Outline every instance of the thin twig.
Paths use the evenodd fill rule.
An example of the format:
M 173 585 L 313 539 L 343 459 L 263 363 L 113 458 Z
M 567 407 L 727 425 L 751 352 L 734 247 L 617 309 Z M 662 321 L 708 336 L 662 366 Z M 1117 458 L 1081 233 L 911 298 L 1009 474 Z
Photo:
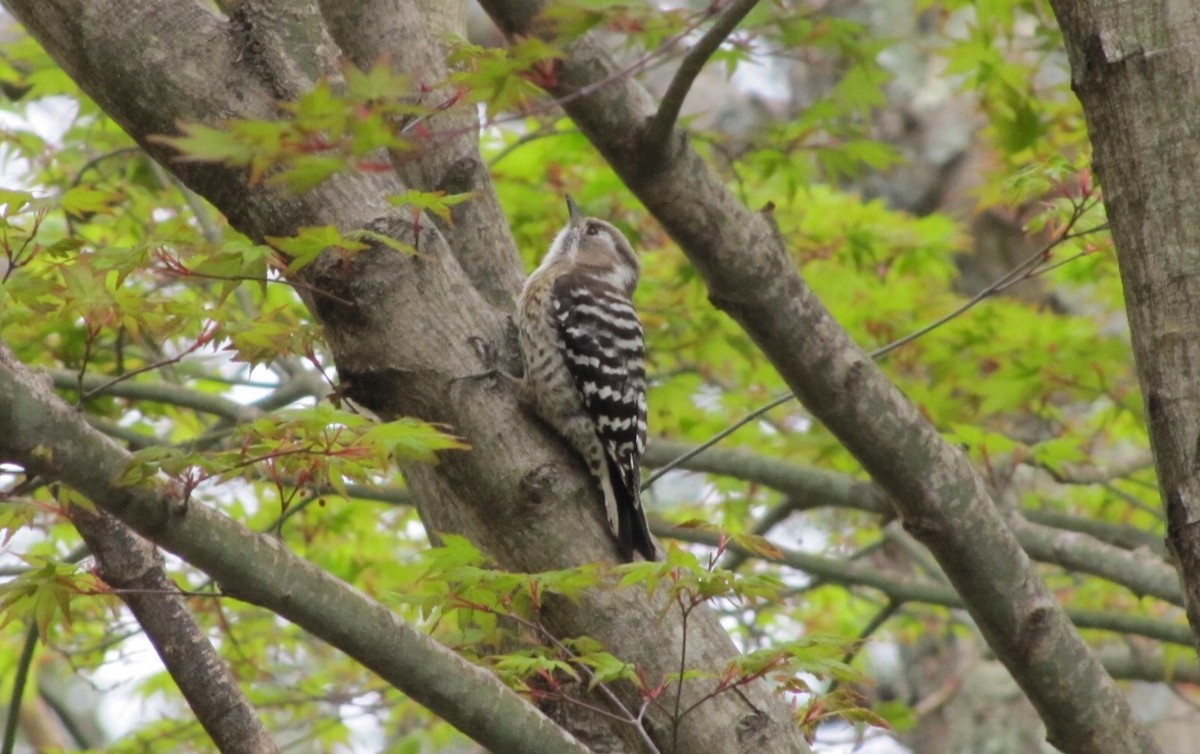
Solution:
M 643 482 L 642 487 L 643 492 L 663 476 L 702 452 L 715 445 L 747 424 L 757 419 L 774 408 L 781 406 L 791 401 L 795 396 L 789 392 L 774 399 L 769 403 L 757 409 L 681 456 L 660 467 Z
M 211 273 L 204 273 L 188 268 L 176 257 L 161 249 L 154 254 L 163 266 L 152 268 L 157 272 L 182 278 L 194 278 L 225 282 L 244 282 L 281 284 L 298 291 L 302 291 L 330 299 L 345 306 L 353 306 L 353 302 L 347 300 L 304 281 L 294 280 L 285 276 L 273 278 L 267 275 L 261 277 L 245 275 L 226 275 Z
M 1066 232 L 1036 251 L 1000 278 L 984 288 L 951 312 L 914 332 L 871 352 L 869 356 L 876 360 L 938 328 L 966 312 L 984 300 L 1004 291 L 1016 284 L 1036 275 L 1040 264 L 1048 259 L 1050 251 L 1056 246 L 1066 241 L 1101 230 L 1104 226 L 1075 233 Z
M 889 600 L 880 611 L 876 613 L 861 631 L 851 647 L 843 656 L 842 662 L 848 665 L 853 661 L 867 640 L 903 607 L 903 602 L 895 600 Z M 827 693 L 832 691 L 838 685 L 836 677 Z
M 600 79 L 560 96 L 553 96 L 548 100 L 521 109 L 517 112 L 487 119 L 482 124 L 472 123 L 458 128 L 428 133 L 426 138 L 446 141 L 467 134 L 473 134 L 482 127 L 484 129 L 507 123 L 520 122 L 531 116 L 549 112 L 570 102 L 586 97 L 611 84 L 650 68 L 658 61 L 671 57 L 674 46 L 698 29 L 712 14 L 707 10 L 696 14 L 696 19 L 688 22 L 684 28 L 669 37 L 658 47 L 643 54 L 624 67 L 620 67 Z M 419 122 L 423 122 L 435 113 L 431 110 L 416 121 L 405 125 L 403 132 L 411 131 Z M 461 103 L 462 98 L 454 98 L 453 104 Z M 449 105 L 442 104 L 439 109 L 445 110 Z
M 530 143 L 541 139 L 565 135 L 578 134 L 578 128 L 558 129 L 555 122 L 551 122 L 534 131 L 522 135 L 518 138 L 505 146 L 489 159 L 488 168 L 495 168 L 497 164 L 520 148 Z
M 751 553 L 732 540 L 725 545 L 729 549 L 740 549 L 765 563 L 783 565 L 810 574 L 819 574 L 805 586 L 787 591 L 784 595 L 790 599 L 828 585 L 863 586 L 882 592 L 888 599 L 909 603 L 936 605 L 956 609 L 966 608 L 962 598 L 953 588 L 921 578 L 907 579 L 867 565 L 851 564 L 844 560 L 780 548 L 778 554 Z M 1105 611 L 1066 607 L 1067 616 L 1079 628 L 1104 630 L 1120 634 L 1131 634 L 1185 647 L 1193 646 L 1194 639 L 1187 625 L 1176 621 L 1143 616 L 1127 611 Z M 719 535 L 713 533 L 663 524 L 659 530 L 663 536 L 710 547 L 720 545 Z M 882 539 L 854 553 L 851 557 L 861 557 L 880 544 Z
M 1113 481 L 1099 483 L 1102 488 L 1120 498 L 1126 503 L 1133 508 L 1148 514 L 1158 520 L 1165 521 L 1166 517 L 1164 513 L 1159 507 L 1148 504 L 1142 501 L 1135 496 L 1117 487 Z
M 597 689 L 609 702 L 626 717 L 621 717 L 569 696 L 562 695 L 564 700 L 612 719 L 631 724 L 637 729 L 642 740 L 653 754 L 659 754 L 660 751 L 640 722 L 645 711 L 645 705 L 640 711 L 638 716 L 634 717 L 630 711 L 605 683 L 597 681 L 590 667 L 579 661 L 576 653 L 565 644 L 539 621 L 526 618 L 511 612 L 503 612 L 497 609 L 468 600 L 459 595 L 454 595 L 458 604 L 469 609 L 486 613 L 510 620 L 541 637 L 559 651 L 578 669 L 591 688 Z
M 94 397 L 115 385 L 143 373 L 155 370 L 178 363 L 212 341 L 216 331 L 216 323 L 209 322 L 204 326 L 200 335 L 194 343 L 175 356 L 131 370 L 89 390 L 84 391 L 83 386 L 86 369 L 86 358 L 79 373 L 78 386 L 79 399 L 81 403 Z
M 660 102 L 658 110 L 646 130 L 643 141 L 645 152 L 652 160 L 662 156 L 685 100 L 695 80 L 709 59 L 744 18 L 757 4 L 759 0 L 732 0 L 723 10 L 713 25 L 688 52 L 683 59 Z M 709 7 L 709 13 L 717 13 L 716 2 Z
M 699 603 L 694 601 L 694 597 L 691 605 L 685 607 L 680 597 L 676 598 L 681 610 L 681 642 L 679 672 L 674 710 L 672 717 L 672 750 L 673 754 L 678 751 L 678 731 L 683 718 L 686 713 L 681 714 L 681 709 L 684 677 L 686 672 L 688 625 L 688 620 L 691 610 Z
M 898 546 L 931 579 L 946 584 L 950 584 L 949 578 L 929 552 L 916 538 L 906 532 L 896 519 L 883 527 L 882 531 L 884 539 Z
M 13 689 L 11 694 L 3 740 L 0 746 L 0 754 L 12 754 L 19 724 L 19 713 L 22 699 L 38 638 L 38 632 L 36 623 L 31 621 L 17 666 Z
M 90 711 L 86 707 L 81 709 L 74 698 L 69 702 L 54 692 L 49 691 L 43 687 L 39 687 L 38 692 L 39 697 L 57 717 L 73 742 L 77 750 L 93 750 L 102 748 L 104 744 L 103 735 L 90 727 L 86 729 L 79 718 L 85 715 Z
M 222 593 L 206 592 L 173 588 L 152 589 L 146 588 L 114 588 L 107 589 L 83 589 L 77 590 L 73 593 L 80 596 L 114 596 L 119 597 L 131 595 L 148 595 L 176 597 L 223 598 L 227 596 Z
M 68 191 L 81 185 L 84 177 L 89 171 L 97 168 L 103 162 L 112 158 L 133 154 L 137 154 L 144 159 L 149 159 L 140 146 L 133 145 L 119 148 L 92 158 L 81 167 L 68 187 Z M 64 209 L 64 217 L 67 229 L 67 236 L 76 236 L 75 222 L 71 212 Z
M 206 413 L 241 421 L 257 418 L 257 412 L 250 406 L 236 402 L 221 396 L 163 382 L 114 381 L 110 376 L 87 372 L 83 381 L 80 400 L 88 399 L 101 394 L 171 405 L 190 409 L 199 413 Z M 75 373 L 59 368 L 48 372 L 55 387 L 64 390 L 78 391 L 80 387 Z M 130 378 L 134 375 L 126 372 Z
M 613 715 L 618 719 L 633 724 L 649 751 L 657 753 L 660 751 L 641 723 L 641 719 L 644 714 L 644 706 L 636 718 L 624 704 L 605 683 L 596 680 L 590 668 L 584 664 L 576 662 L 575 665 L 588 682 L 596 689 L 612 704 L 627 717 L 623 718 Z M 532 627 L 559 650 L 569 657 L 573 657 L 575 653 L 564 644 L 540 622 L 524 621 L 517 616 L 518 622 L 523 622 Z M 579 703 L 579 700 L 571 698 L 572 703 Z
M 1071 229 L 1088 207 L 1082 206 L 1077 208 L 1068 222 L 1065 231 L 1028 257 L 991 284 L 987 286 L 951 312 L 929 324 L 899 339 L 868 353 L 869 358 L 877 360 L 897 349 L 914 341 L 960 316 L 984 300 L 1036 274 L 1040 263 L 1046 261 L 1052 249 L 1063 242 L 1105 229 L 1108 224 L 1073 233 Z M 714 435 L 685 454 L 660 467 L 642 483 L 643 492 L 664 475 L 718 443 L 744 426 L 756 420 L 770 411 L 789 402 L 796 396 L 789 390 Z

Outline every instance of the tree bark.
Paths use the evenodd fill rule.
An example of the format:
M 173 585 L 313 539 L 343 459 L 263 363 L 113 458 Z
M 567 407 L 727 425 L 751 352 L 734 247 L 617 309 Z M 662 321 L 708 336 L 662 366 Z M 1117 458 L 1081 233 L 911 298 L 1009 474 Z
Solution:
M 1088 527 L 1086 521 L 1063 516 L 1052 521 L 1077 525 L 1092 532 L 1066 530 L 1036 521 L 1037 511 L 1012 510 L 1004 517 L 1022 548 L 1030 558 L 1038 562 L 1057 564 L 1072 571 L 1098 576 L 1128 589 L 1138 596 L 1151 596 L 1182 607 L 1183 601 L 1176 573 L 1166 562 L 1150 553 L 1129 550 L 1143 545 L 1139 537 L 1141 530 L 1113 525 Z M 720 474 L 766 486 L 789 496 L 781 511 L 770 518 L 775 524 L 791 513 L 818 507 L 846 508 L 889 516 L 893 510 L 886 493 L 880 486 L 856 479 L 852 476 L 741 451 L 708 449 L 682 464 L 681 468 Z M 690 451 L 692 445 L 666 440 L 655 440 L 648 448 L 644 459 L 652 465 L 665 463 Z M 1113 541 L 1103 541 L 1099 535 L 1108 535 Z
M 451 193 L 473 192 L 472 200 L 452 207 L 450 223 L 434 220 L 474 286 L 493 304 L 504 310 L 510 309 L 522 282 L 520 257 L 478 147 L 478 115 L 473 108 L 452 107 L 431 117 L 426 123 L 434 141 L 420 152 L 396 151 L 389 156 L 403 184 L 422 190 L 441 190 Z M 396 68 L 409 74 L 417 85 L 430 90 L 421 96 L 427 106 L 450 100 L 456 94 L 443 84 L 450 72 L 446 64 L 446 39 L 453 35 L 466 35 L 466 3 L 461 0 L 420 0 L 411 3 L 398 0 L 365 0 L 349 3 L 338 0 L 319 0 L 320 9 L 336 42 L 353 63 L 364 70 L 381 61 L 390 59 Z
M 453 183 L 454 175 L 423 177 L 434 185 L 406 185 L 397 173 L 341 174 L 299 197 L 248 184 L 241 172 L 221 165 L 184 162 L 150 136 L 174 133 L 180 119 L 213 124 L 226 117 L 272 119 L 278 101 L 293 98 L 313 84 L 312 72 L 322 70 L 320 51 L 285 46 L 323 35 L 281 33 L 274 7 L 310 21 L 313 3 L 244 1 L 231 5 L 234 24 L 187 0 L 8 0 L 7 5 L 77 83 L 157 160 L 221 210 L 235 228 L 254 239 L 292 235 L 302 226 L 333 224 L 344 229 L 366 228 L 419 247 L 420 254 L 409 257 L 381 247 L 358 254 L 348 266 L 323 258 L 304 270 L 307 282 L 337 297 L 308 296 L 308 303 L 321 322 L 348 395 L 385 418 L 407 415 L 448 425 L 471 445 L 470 452 L 444 454 L 438 465 L 409 465 L 403 469 L 424 518 L 434 530 L 463 534 L 507 569 L 535 572 L 615 559 L 616 547 L 604 524 L 598 490 L 563 442 L 522 412 L 507 385 L 465 377 L 486 371 L 473 342 L 506 343 L 509 301 L 478 279 L 480 244 L 472 244 L 457 226 L 449 237 L 425 219 L 417 229 L 407 214 L 388 205 L 386 197 L 409 188 L 429 190 Z M 576 601 L 548 600 L 543 620 L 561 637 L 589 635 L 654 679 L 676 672 L 686 644 L 688 667 L 720 673 L 738 652 L 712 612 L 702 607 L 690 615 L 686 643 L 677 610 L 663 610 L 662 595 L 650 599 L 641 589 L 593 589 Z M 735 694 L 718 694 L 679 726 L 678 751 L 705 753 L 808 751 L 788 709 L 765 682 L 755 682 Z M 372 4 L 402 19 L 333 17 L 332 30 L 375 24 L 427 38 L 433 31 L 417 4 Z M 663 749 L 674 735 L 670 714 L 653 706 L 644 723 Z M 683 684 L 682 709 L 705 697 L 713 682 L 700 679 Z M 642 702 L 635 689 L 620 688 L 627 708 L 637 709 Z M 491 252 L 512 261 L 516 252 L 502 244 Z M 351 58 L 365 60 L 370 48 L 358 51 L 347 41 Z M 454 166 L 471 153 L 435 161 Z M 506 292 L 520 278 L 507 274 Z
M 1200 648 L 1200 208 L 1195 189 L 1200 172 L 1200 124 L 1192 115 L 1200 106 L 1200 8 L 1190 0 L 1166 0 L 1156 3 L 1126 3 L 1113 0 L 1051 0 L 1067 44 L 1074 89 L 1083 105 L 1094 150 L 1094 168 L 1103 188 L 1125 294 L 1128 317 L 1167 522 L 1167 539 L 1179 571 L 1190 625 Z
M 216 652 L 188 610 L 184 599 L 164 570 L 161 558 L 153 546 L 109 514 L 72 506 L 70 517 L 97 561 L 100 577 L 115 589 L 133 614 L 199 721 L 222 754 L 273 754 L 279 751 L 239 687 L 231 671 Z

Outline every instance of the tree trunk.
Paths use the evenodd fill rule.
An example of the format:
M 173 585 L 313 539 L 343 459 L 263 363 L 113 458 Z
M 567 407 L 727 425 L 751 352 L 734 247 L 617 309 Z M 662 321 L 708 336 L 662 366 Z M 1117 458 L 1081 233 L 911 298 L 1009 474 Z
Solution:
M 1095 170 L 1103 189 L 1124 288 L 1128 317 L 1167 522 L 1167 539 L 1179 569 L 1190 626 L 1200 641 L 1200 207 L 1195 186 L 1200 178 L 1200 123 L 1193 114 L 1200 111 L 1200 7 L 1192 0 L 1166 0 L 1154 3 L 1130 3 L 1117 0 L 1051 0 L 1067 43 L 1074 89 L 1083 105 L 1094 150 Z

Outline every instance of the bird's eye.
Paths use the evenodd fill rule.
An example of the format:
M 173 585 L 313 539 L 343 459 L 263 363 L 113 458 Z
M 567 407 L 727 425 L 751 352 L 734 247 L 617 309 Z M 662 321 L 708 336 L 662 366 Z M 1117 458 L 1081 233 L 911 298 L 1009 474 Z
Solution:
M 587 224 L 585 232 L 588 236 L 595 236 L 599 234 L 601 230 L 600 226 L 593 224 Z

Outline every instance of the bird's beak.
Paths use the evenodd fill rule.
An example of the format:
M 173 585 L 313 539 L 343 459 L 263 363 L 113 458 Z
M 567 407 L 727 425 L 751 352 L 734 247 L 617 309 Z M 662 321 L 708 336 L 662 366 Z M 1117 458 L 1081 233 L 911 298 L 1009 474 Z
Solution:
M 579 224 L 583 220 L 584 216 L 578 205 L 570 195 L 566 195 L 565 197 L 569 214 L 570 224 L 574 226 Z

